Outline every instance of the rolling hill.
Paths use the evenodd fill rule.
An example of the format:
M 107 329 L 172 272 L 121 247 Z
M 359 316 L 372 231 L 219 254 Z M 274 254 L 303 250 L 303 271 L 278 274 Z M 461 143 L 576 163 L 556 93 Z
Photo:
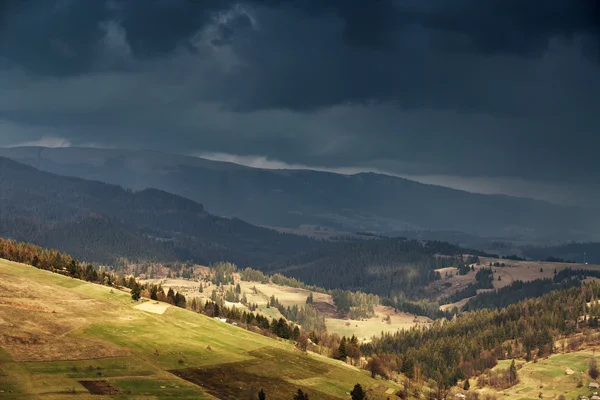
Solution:
M 496 195 L 482 195 L 431 185 L 427 185 L 396 177 L 370 173 L 347 175 L 305 170 L 270 170 L 251 168 L 239 165 L 159 152 L 110 149 L 25 147 L 21 148 L 0 149 L 0 154 L 50 172 L 103 181 L 138 190 L 153 187 L 183 196 L 201 202 L 215 215 L 234 216 L 258 225 L 289 227 L 295 228 L 301 225 L 319 225 L 341 230 L 358 231 L 368 230 L 387 233 L 405 230 L 449 230 L 490 237 L 505 237 L 525 239 L 591 240 L 599 234 L 597 217 L 579 208 L 560 206 L 536 200 Z
M 223 218 L 209 214 L 200 203 L 155 189 L 147 189 L 136 192 L 115 185 L 51 174 L 0 156 L 0 235 L 21 240 L 28 240 L 44 246 L 52 246 L 84 259 L 109 262 L 121 257 L 135 259 L 151 259 L 163 261 L 184 260 L 193 260 L 202 264 L 224 260 L 244 265 L 257 265 L 288 257 L 292 254 L 321 246 L 320 242 L 295 235 L 280 233 L 270 229 L 254 226 L 238 219 Z
M 347 394 L 357 382 L 369 391 L 369 399 L 385 399 L 387 389 L 395 388 L 392 383 L 369 378 L 368 373 L 337 361 L 296 350 L 291 343 L 271 339 L 193 312 L 170 306 L 165 303 L 133 302 L 128 294 L 109 287 L 92 284 L 5 260 L 0 261 L 0 397 L 7 399 L 33 398 L 38 399 L 74 398 L 91 399 L 100 394 L 132 399 L 165 398 L 192 399 L 236 399 L 245 398 L 263 388 L 269 399 L 289 399 L 299 387 L 308 393 L 310 398 L 331 400 L 347 398 Z

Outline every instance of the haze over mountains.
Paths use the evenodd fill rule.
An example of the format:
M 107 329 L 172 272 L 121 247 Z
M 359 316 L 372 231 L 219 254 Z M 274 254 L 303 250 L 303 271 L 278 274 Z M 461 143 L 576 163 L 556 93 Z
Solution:
M 239 218 L 253 224 L 284 227 L 297 227 L 303 225 L 314 225 L 349 231 L 370 231 L 387 234 L 398 234 L 403 231 L 450 230 L 474 235 L 525 240 L 595 240 L 599 234 L 596 216 L 583 208 L 561 206 L 537 200 L 499 195 L 483 195 L 420 183 L 401 178 L 370 173 L 347 175 L 305 170 L 271 170 L 252 168 L 240 165 L 153 151 L 88 148 L 59 148 L 22 147 L 0 149 L 1 155 L 52 173 L 102 181 L 133 189 L 156 188 L 191 199 L 203 204 L 212 214 Z
M 318 247 L 320 242 L 295 235 L 285 234 L 252 225 L 238 219 L 221 218 L 207 213 L 200 203 L 155 189 L 148 189 L 137 192 L 129 191 L 115 185 L 47 173 L 0 156 L 0 236 L 30 241 L 43 246 L 52 246 L 89 261 L 110 262 L 120 258 L 133 260 L 148 259 L 168 262 L 177 260 L 184 261 L 192 259 L 203 264 L 226 260 L 244 265 L 257 265 L 284 259 L 298 252 Z

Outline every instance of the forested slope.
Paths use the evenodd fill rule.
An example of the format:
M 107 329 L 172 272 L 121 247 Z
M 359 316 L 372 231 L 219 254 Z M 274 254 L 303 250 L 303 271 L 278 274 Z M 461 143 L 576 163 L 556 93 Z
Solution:
M 318 248 L 322 243 L 303 237 L 282 233 L 252 225 L 240 220 L 217 217 L 206 212 L 202 205 L 191 200 L 154 189 L 147 189 L 136 192 L 100 182 L 60 176 L 40 171 L 5 158 L 0 158 L 0 235 L 23 239 L 28 239 L 45 246 L 52 246 L 95 261 L 112 261 L 115 257 L 146 258 L 170 261 L 174 258 L 192 259 L 201 264 L 224 260 L 231 261 L 241 265 L 259 266 L 264 263 L 285 259 L 298 252 Z

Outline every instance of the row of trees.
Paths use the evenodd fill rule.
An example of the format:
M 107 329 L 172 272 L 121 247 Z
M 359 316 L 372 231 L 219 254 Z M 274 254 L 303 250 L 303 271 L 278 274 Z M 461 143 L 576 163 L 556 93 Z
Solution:
M 134 296 L 138 298 L 141 292 L 141 288 L 134 277 L 127 277 L 110 272 L 103 269 L 98 270 L 88 263 L 81 263 L 69 255 L 53 249 L 45 249 L 32 244 L 0 238 L 0 257 L 12 261 L 27 264 L 37 268 L 84 280 L 109 286 L 122 287 L 126 287 L 132 290 Z

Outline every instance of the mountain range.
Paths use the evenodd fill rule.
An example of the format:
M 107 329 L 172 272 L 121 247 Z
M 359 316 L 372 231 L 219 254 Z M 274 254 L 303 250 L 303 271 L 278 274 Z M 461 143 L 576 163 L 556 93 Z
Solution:
M 349 175 L 307 170 L 274 170 L 254 168 L 235 164 L 153 151 L 116 149 L 19 147 L 0 149 L 0 155 L 48 172 L 111 183 L 135 190 L 157 188 L 201 203 L 213 214 L 241 219 L 255 225 L 295 228 L 304 225 L 349 231 L 368 231 L 391 235 L 400 234 L 405 231 L 451 231 L 486 237 L 526 240 L 596 240 L 600 233 L 595 215 L 581 208 L 561 206 L 537 200 L 499 195 L 485 195 L 420 183 L 406 179 L 374 173 L 361 173 Z
M 264 263 L 287 259 L 293 254 L 320 247 L 321 242 L 296 235 L 280 233 L 274 230 L 252 225 L 236 218 L 219 217 L 208 213 L 200 203 L 156 189 L 128 190 L 116 185 L 48 173 L 0 156 L 0 236 L 30 241 L 43 246 L 55 247 L 89 261 L 110 262 L 120 258 L 164 261 L 189 260 L 206 264 L 219 261 L 230 261 L 241 265 L 259 266 Z

